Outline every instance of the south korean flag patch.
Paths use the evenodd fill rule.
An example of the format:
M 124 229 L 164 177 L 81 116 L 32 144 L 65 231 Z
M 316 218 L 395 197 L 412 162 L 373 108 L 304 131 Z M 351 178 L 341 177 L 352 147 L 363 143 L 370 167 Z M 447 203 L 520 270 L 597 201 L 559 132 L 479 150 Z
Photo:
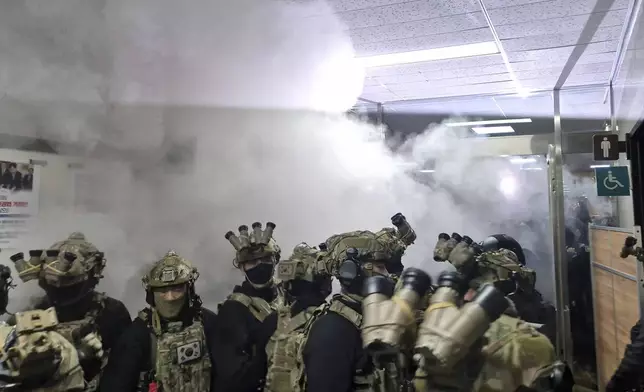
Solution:
M 193 341 L 177 347 L 176 349 L 177 355 L 177 360 L 178 364 L 182 364 L 196 360 L 202 357 L 202 353 L 201 342 L 197 341 Z

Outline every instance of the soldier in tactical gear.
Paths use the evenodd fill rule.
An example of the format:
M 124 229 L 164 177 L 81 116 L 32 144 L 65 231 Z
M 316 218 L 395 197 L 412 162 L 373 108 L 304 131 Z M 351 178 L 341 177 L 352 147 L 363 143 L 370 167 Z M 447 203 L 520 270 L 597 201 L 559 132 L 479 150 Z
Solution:
M 173 392 L 206 392 L 214 390 L 213 363 L 213 356 L 215 349 L 216 318 L 213 312 L 201 307 L 201 301 L 195 290 L 195 282 L 199 275 L 197 269 L 188 261 L 173 251 L 169 251 L 162 259 L 156 262 L 148 274 L 142 279 L 146 294 L 146 300 L 150 306 L 142 311 L 122 336 L 118 343 L 113 349 L 100 386 L 101 392 L 148 391 Z
M 44 392 L 75 391 L 85 391 L 86 383 L 83 370 L 85 362 L 103 357 L 101 340 L 95 332 L 87 331 L 87 335 L 80 331 L 71 342 L 55 331 L 58 322 L 54 308 L 43 310 L 35 310 L 16 313 L 13 326 L 5 323 L 0 323 L 0 391 L 29 391 L 36 390 Z M 0 264 L 0 304 L 2 304 L 1 315 L 6 312 L 9 289 L 13 287 L 11 273 L 8 267 Z
M 550 384 L 555 378 L 557 390 L 571 390 L 574 383 L 570 369 L 564 364 L 556 361 L 554 349 L 550 340 L 531 325 L 518 318 L 518 313 L 512 301 L 506 297 L 507 304 L 506 309 L 489 327 L 484 335 L 487 342 L 480 351 L 483 355 L 483 367 L 473 384 L 474 390 L 499 391 L 517 390 L 517 388 L 529 388 L 528 390 L 549 390 L 556 387 Z M 511 290 L 527 279 L 530 283 L 531 272 L 523 267 L 514 252 L 498 246 L 487 247 L 487 251 L 470 243 L 459 246 L 448 244 L 449 239 L 454 239 L 457 235 L 450 237 L 442 233 L 435 248 L 435 260 L 445 260 L 451 262 L 462 273 L 468 289 L 463 298 L 465 302 L 474 301 L 478 290 L 490 285 L 507 296 Z M 429 317 L 429 310 L 432 306 L 431 301 L 425 317 Z M 491 373 L 495 378 L 487 378 Z M 515 376 L 522 373 L 520 379 Z M 518 356 L 511 353 L 521 353 Z
M 267 318 L 266 322 L 276 326 L 276 330 L 266 347 L 268 363 L 265 392 L 294 392 L 293 380 L 301 377 L 301 368 L 298 363 L 298 352 L 303 341 L 301 333 L 308 325 L 319 306 L 323 304 L 332 291 L 332 273 L 326 261 L 326 252 L 312 247 L 302 242 L 294 248 L 293 253 L 289 258 L 278 263 L 277 278 L 284 292 L 285 304 L 278 306 L 276 311 Z M 324 250 L 324 244 L 320 247 Z
M 425 392 L 437 390 L 462 391 L 572 391 L 572 375 L 566 367 L 555 361 L 554 349 L 547 339 L 519 320 L 502 314 L 509 304 L 502 292 L 489 283 L 483 284 L 475 293 L 470 301 L 464 301 L 462 293 L 465 281 L 458 272 L 444 272 L 439 279 L 438 286 L 431 297 L 422 322 L 416 329 L 413 311 L 427 292 L 431 281 L 427 274 L 417 269 L 409 269 L 402 272 L 401 281 L 393 294 L 380 277 L 372 277 L 365 282 L 364 318 L 362 333 L 364 346 L 372 355 L 394 361 L 401 345 L 412 335 L 414 339 L 414 360 L 417 366 L 414 382 L 415 392 Z M 396 390 L 396 383 L 389 383 L 389 390 Z
M 254 222 L 251 233 L 246 225 L 239 226 L 239 236 L 230 231 L 224 236 L 235 249 L 236 255 L 233 264 L 243 272 L 246 279 L 241 285 L 236 286 L 226 300 L 219 306 L 218 317 L 218 330 L 217 334 L 218 344 L 216 367 L 218 389 L 233 392 L 247 392 L 261 390 L 264 386 L 267 364 L 265 347 L 275 330 L 275 322 L 265 322 L 267 317 L 273 312 L 278 298 L 276 286 L 273 278 L 275 266 L 280 258 L 281 250 L 272 237 L 275 224 L 269 221 L 263 230 L 260 222 Z
M 353 391 L 363 390 L 368 391 L 381 388 L 377 374 L 380 369 L 376 369 L 373 360 L 364 349 L 361 336 L 362 314 L 362 290 L 365 278 L 376 276 L 381 276 L 393 286 L 393 282 L 388 276 L 387 266 L 393 259 L 401 257 L 408 245 L 412 244 L 416 236 L 402 214 L 396 214 L 392 220 L 397 219 L 398 229 L 386 228 L 378 232 L 358 231 L 334 235 L 326 241 L 329 261 L 334 267 L 334 275 L 341 283 L 341 294 L 335 295 L 314 320 L 309 328 L 303 348 L 302 356 L 304 377 L 302 390 L 310 392 Z
M 131 322 L 130 314 L 122 302 L 95 291 L 106 263 L 104 256 L 92 243 L 88 242 L 82 233 L 74 232 L 67 239 L 55 243 L 48 250 L 33 250 L 29 252 L 30 257 L 27 261 L 22 253 L 15 254 L 11 258 L 22 281 L 38 280 L 39 285 L 46 292 L 46 297 L 36 305 L 36 309 L 44 310 L 53 306 L 57 316 L 55 331 L 69 341 L 74 341 L 79 330 L 91 329 L 96 331 L 102 342 L 102 347 L 106 355 L 113 346 L 121 333 Z M 91 363 L 85 363 L 84 374 L 88 383 L 86 391 L 96 390 L 100 373 L 107 360 L 106 356 Z
M 442 232 L 439 237 L 435 250 L 435 261 L 448 261 L 476 288 L 482 280 L 491 282 L 511 300 L 511 306 L 508 310 L 511 314 L 529 323 L 538 324 L 539 331 L 545 334 L 554 342 L 556 338 L 556 312 L 552 305 L 544 301 L 542 296 L 535 287 L 536 281 L 536 272 L 526 266 L 525 254 L 519 243 L 513 238 L 505 234 L 498 234 L 490 236 L 479 244 L 475 244 L 468 236 L 461 236 L 457 233 L 453 233 L 451 237 Z M 482 253 L 484 257 L 473 257 Z

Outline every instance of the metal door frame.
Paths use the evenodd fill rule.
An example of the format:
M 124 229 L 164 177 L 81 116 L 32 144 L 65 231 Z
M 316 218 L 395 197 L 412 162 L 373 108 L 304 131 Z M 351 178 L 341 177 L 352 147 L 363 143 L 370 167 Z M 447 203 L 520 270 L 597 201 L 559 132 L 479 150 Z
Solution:
M 560 90 L 556 89 L 553 91 L 554 115 L 554 134 L 553 143 L 548 146 L 547 162 L 548 166 L 549 212 L 553 247 L 555 292 L 555 304 L 557 311 L 557 331 L 556 348 L 558 357 L 569 364 L 573 364 L 573 349 L 570 322 L 570 316 L 568 282 L 568 260 L 565 239 L 565 218 L 564 195 L 562 137 L 560 105 Z

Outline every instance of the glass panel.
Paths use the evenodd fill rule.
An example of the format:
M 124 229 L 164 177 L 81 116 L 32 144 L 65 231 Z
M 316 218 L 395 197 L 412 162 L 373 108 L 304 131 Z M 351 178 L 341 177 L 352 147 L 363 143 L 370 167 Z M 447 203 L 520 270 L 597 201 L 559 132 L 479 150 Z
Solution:
M 424 167 L 415 174 L 415 178 L 443 197 L 451 199 L 452 211 L 436 211 L 428 235 L 461 230 L 476 241 L 481 241 L 492 234 L 508 234 L 519 242 L 526 256 L 526 264 L 537 272 L 536 287 L 545 301 L 554 301 L 554 282 L 552 248 L 548 204 L 548 182 L 545 158 L 547 143 L 534 143 L 553 133 L 553 94 L 545 93 L 526 97 L 510 96 L 488 96 L 392 103 L 384 106 L 384 121 L 395 136 L 394 140 L 410 140 L 413 136 L 437 149 L 426 162 Z M 502 134 L 477 134 L 473 127 L 510 126 L 514 132 Z M 460 138 L 448 133 L 445 126 L 437 126 L 442 122 L 480 122 L 455 128 Z M 427 137 L 428 128 L 438 137 Z M 534 293 L 530 299 L 541 298 L 538 293 Z M 509 151 L 500 154 L 500 146 Z M 528 308 L 538 309 L 534 302 Z
M 594 171 L 596 167 L 609 164 L 611 162 L 593 162 L 592 141 L 593 134 L 604 131 L 610 120 L 610 105 L 608 100 L 604 101 L 606 89 L 602 87 L 561 90 L 561 118 L 563 138 L 563 159 L 565 219 L 567 258 L 567 283 L 570 313 L 570 329 L 574 362 L 573 369 L 581 386 L 596 389 L 596 360 L 591 273 L 588 224 L 592 223 L 611 226 L 617 224 L 617 207 L 615 198 L 598 196 Z

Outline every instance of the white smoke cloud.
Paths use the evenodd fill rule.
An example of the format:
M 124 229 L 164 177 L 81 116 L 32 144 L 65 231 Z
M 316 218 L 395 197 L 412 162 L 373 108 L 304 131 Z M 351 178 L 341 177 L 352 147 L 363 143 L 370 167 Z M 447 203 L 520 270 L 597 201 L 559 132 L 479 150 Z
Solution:
M 405 214 L 420 236 L 404 259 L 405 264 L 421 266 L 434 274 L 446 266 L 430 261 L 437 233 L 457 231 L 478 240 L 525 220 L 542 220 L 547 213 L 546 171 L 526 171 L 504 159 L 477 159 L 477 152 L 462 146 L 459 131 L 436 124 L 423 134 L 406 141 L 394 155 L 384 142 L 382 130 L 339 113 L 353 105 L 362 87 L 362 71 L 354 67 L 352 46 L 339 21 L 322 1 L 288 2 L 257 0 L 213 1 L 127 0 L 28 0 L 0 4 L 0 92 L 5 96 L 0 102 L 0 132 L 36 136 L 60 142 L 61 153 L 88 156 L 82 180 L 86 182 L 80 208 L 43 212 L 28 247 L 45 247 L 73 231 L 82 231 L 107 254 L 108 266 L 100 287 L 129 305 L 132 314 L 145 303 L 139 277 L 148 265 L 171 248 L 193 261 L 202 273 L 197 286 L 206 304 L 212 308 L 243 276 L 232 267 L 233 249 L 222 235 L 241 224 L 276 222 L 275 237 L 286 255 L 301 240 L 315 245 L 337 232 L 390 226 L 389 217 L 399 211 Z M 499 184 L 511 175 L 525 199 L 504 196 Z M 20 299 L 36 292 L 35 284 L 20 284 L 14 309 L 22 305 Z M 434 173 L 408 175 L 428 161 L 434 162 Z M 532 229 L 519 239 L 524 245 L 539 243 Z

